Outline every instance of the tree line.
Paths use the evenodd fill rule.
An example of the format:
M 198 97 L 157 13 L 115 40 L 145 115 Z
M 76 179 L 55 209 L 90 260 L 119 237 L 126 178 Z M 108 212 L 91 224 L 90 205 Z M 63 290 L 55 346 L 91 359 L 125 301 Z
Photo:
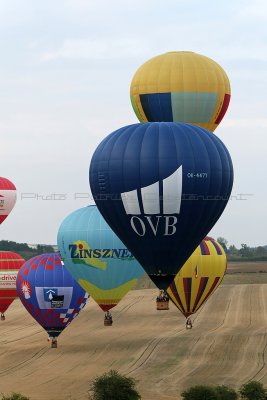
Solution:
M 226 253 L 228 261 L 267 261 L 267 245 L 263 246 L 251 247 L 244 243 L 242 244 L 240 249 L 236 248 L 235 245 L 228 245 L 228 240 L 222 237 L 217 237 L 217 241 L 223 248 Z
M 223 248 L 226 253 L 228 261 L 267 261 L 267 245 L 265 246 L 250 247 L 246 244 L 242 244 L 240 249 L 236 248 L 235 245 L 228 245 L 228 241 L 223 237 L 218 237 L 217 240 Z M 36 248 L 29 247 L 27 243 L 19 243 L 12 241 L 4 240 L 0 240 L 0 251 L 11 251 L 19 253 L 25 260 L 27 260 L 32 257 L 45 253 L 51 253 L 55 252 L 54 248 L 50 245 L 46 245 L 38 244 Z
M 0 243 L 0 251 L 8 251 L 15 252 L 22 256 L 25 260 L 27 260 L 37 255 L 39 255 L 45 253 L 54 253 L 55 251 L 52 245 L 42 245 L 38 244 L 36 248 L 32 248 L 27 245 L 29 244 L 23 243 L 19 243 L 12 241 L 5 240 L 1 240 Z
M 113 369 L 101 375 L 96 377 L 89 383 L 88 398 L 90 400 L 140 400 L 143 398 L 136 388 L 137 381 L 133 378 L 122 375 Z M 230 387 L 223 385 L 212 386 L 202 385 L 193 386 L 181 393 L 182 400 L 263 400 L 267 400 L 267 391 L 263 384 L 257 381 L 250 381 L 250 382 L 243 384 L 238 391 L 237 391 Z M 9 395 L 3 395 L 0 400 L 30 400 L 30 398 L 19 393 L 12 393 Z

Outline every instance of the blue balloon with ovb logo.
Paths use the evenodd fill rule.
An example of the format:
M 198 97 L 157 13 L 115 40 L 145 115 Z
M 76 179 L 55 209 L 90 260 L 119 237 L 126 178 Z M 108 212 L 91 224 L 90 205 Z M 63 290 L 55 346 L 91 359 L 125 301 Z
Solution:
M 157 286 L 161 289 L 166 289 L 172 281 L 179 270 L 201 241 L 209 232 L 219 218 L 227 204 L 233 186 L 233 166 L 228 150 L 220 139 L 206 129 L 194 125 L 181 123 L 156 122 L 152 123 L 135 124 L 121 128 L 107 136 L 96 149 L 90 164 L 90 186 L 97 206 L 106 221 L 140 263 Z

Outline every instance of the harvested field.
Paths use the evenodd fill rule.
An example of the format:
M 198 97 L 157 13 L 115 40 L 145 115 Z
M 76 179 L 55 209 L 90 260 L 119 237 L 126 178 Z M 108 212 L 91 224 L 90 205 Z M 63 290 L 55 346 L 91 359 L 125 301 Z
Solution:
M 249 273 L 266 272 L 267 274 L 267 262 L 265 261 L 261 262 L 228 262 L 227 271 L 227 273 Z
M 240 284 L 227 283 L 228 276 L 213 296 L 193 318 L 194 328 L 190 331 L 186 331 L 184 318 L 171 303 L 169 311 L 155 311 L 156 289 L 132 290 L 113 312 L 114 325 L 110 327 L 103 327 L 103 314 L 95 303 L 91 299 L 81 314 L 60 336 L 58 349 L 51 349 L 46 339 L 46 334 L 28 314 L 18 300 L 10 307 L 6 321 L 1 321 L 0 382 L 0 392 L 7 393 L 15 390 L 30 396 L 32 400 L 46 399 L 59 400 L 67 399 L 71 400 L 86 399 L 89 380 L 95 376 L 111 369 L 115 369 L 138 380 L 138 387 L 144 400 L 178 400 L 181 390 L 191 385 L 208 383 L 231 385 L 236 388 L 250 379 L 257 379 L 267 385 L 267 368 L 265 364 L 267 341 L 267 285 L 262 283 L 254 284 L 245 284 L 241 282 L 243 274 L 233 274 Z M 267 274 L 246 274 L 250 276 L 266 276 Z

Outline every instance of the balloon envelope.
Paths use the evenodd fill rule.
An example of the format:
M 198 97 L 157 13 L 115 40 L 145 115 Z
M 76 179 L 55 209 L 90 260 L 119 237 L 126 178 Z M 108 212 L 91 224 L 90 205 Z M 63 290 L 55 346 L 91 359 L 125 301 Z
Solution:
M 16 200 L 16 188 L 14 184 L 6 178 L 0 177 L 0 224 L 5 220 L 13 208 L 15 204 Z
M 103 218 L 96 206 L 89 206 L 75 211 L 66 218 L 62 223 L 59 229 L 58 236 L 58 246 L 65 265 L 68 270 L 76 280 L 90 295 L 97 303 L 103 311 L 107 311 L 116 305 L 136 283 L 139 277 L 144 274 L 144 270 L 121 241 L 114 233 Z
M 17 278 L 17 289 L 20 299 L 27 310 L 46 331 L 52 337 L 57 337 L 71 322 L 79 313 L 87 301 L 88 295 L 75 281 L 64 266 L 61 257 L 56 253 L 47 253 L 32 258 L 23 264 L 19 272 Z
M 25 260 L 18 254 L 13 252 L 7 251 L 0 251 L 0 312 L 3 313 L 7 310 L 10 305 L 18 295 L 16 288 L 16 280 L 19 269 L 24 264 Z
M 213 134 L 202 128 L 186 123 L 156 123 L 136 124 L 124 127 L 107 136 L 100 144 L 93 155 L 90 167 L 90 186 L 98 208 L 110 226 L 136 258 L 159 288 L 166 289 L 173 280 L 176 274 L 193 251 L 214 225 L 222 213 L 228 201 L 231 192 L 233 180 L 233 170 L 230 156 L 224 144 Z
M 225 253 L 221 245 L 213 239 L 207 236 L 200 244 L 181 269 L 176 276 L 174 280 L 169 287 L 167 291 L 168 295 L 179 310 L 187 317 L 196 312 L 213 293 L 220 284 L 224 276 L 227 265 L 227 261 Z
M 172 122 L 182 122 L 196 124 L 212 131 L 214 131 L 226 113 L 230 100 L 230 85 L 229 80 L 224 70 L 213 60 L 205 56 L 192 52 L 181 51 L 179 52 L 171 52 L 160 55 L 153 58 L 144 63 L 137 71 L 132 79 L 130 92 L 132 105 L 137 116 L 141 122 L 167 121 Z

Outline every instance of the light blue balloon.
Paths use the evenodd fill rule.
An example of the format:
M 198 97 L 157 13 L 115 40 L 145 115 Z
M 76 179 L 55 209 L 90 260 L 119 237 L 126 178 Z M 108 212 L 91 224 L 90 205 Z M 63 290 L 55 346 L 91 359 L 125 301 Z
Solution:
M 58 245 L 61 256 L 67 269 L 81 286 L 86 289 L 103 310 L 107 310 L 115 306 L 120 300 L 144 273 L 143 269 L 130 252 L 107 224 L 95 205 L 79 209 L 70 214 L 62 223 L 59 229 L 58 236 Z

